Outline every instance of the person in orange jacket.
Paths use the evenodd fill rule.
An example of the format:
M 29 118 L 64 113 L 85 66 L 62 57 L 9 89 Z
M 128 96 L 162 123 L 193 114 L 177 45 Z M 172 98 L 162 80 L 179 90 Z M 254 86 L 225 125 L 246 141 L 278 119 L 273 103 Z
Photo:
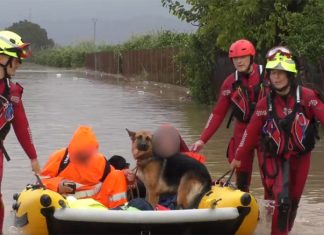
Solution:
M 68 147 L 59 150 L 52 154 L 41 173 L 43 184 L 49 189 L 65 195 L 72 195 L 77 198 L 92 198 L 100 202 L 110 209 L 121 205 L 127 202 L 127 181 L 123 172 L 113 168 L 102 154 L 98 152 L 99 145 L 95 135 L 91 128 L 86 126 L 82 126 L 77 129 L 72 138 Z

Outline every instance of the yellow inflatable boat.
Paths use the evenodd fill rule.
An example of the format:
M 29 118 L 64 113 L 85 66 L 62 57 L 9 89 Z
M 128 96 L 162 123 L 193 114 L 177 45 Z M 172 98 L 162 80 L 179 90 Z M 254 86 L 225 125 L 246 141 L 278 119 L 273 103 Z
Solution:
M 140 211 L 135 209 L 130 211 L 116 210 L 109 210 L 99 203 L 91 199 L 71 200 L 62 196 L 57 193 L 38 186 L 30 185 L 19 194 L 14 195 L 15 225 L 23 234 L 31 235 L 96 234 L 128 234 L 132 235 L 149 234 L 202 234 L 206 235 L 211 234 L 228 234 L 245 235 L 252 234 L 256 227 L 259 213 L 258 206 L 255 198 L 251 194 L 242 192 L 228 186 L 224 187 L 219 185 L 214 186 L 202 199 L 198 209 L 161 211 Z

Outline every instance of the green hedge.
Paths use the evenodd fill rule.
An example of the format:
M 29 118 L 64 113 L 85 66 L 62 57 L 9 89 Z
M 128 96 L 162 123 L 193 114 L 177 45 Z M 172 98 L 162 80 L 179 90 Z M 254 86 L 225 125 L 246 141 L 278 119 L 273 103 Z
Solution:
M 84 42 L 82 43 L 65 47 L 59 47 L 59 46 L 48 49 L 41 50 L 35 53 L 33 60 L 35 63 L 45 65 L 56 67 L 62 67 L 71 68 L 82 67 L 84 64 L 85 54 L 92 52 L 96 49 L 93 44 L 88 42 Z
M 190 35 L 183 33 L 177 33 L 169 31 L 160 31 L 142 35 L 135 35 L 129 40 L 122 44 L 116 45 L 103 44 L 95 46 L 92 42 L 84 42 L 69 46 L 64 47 L 58 46 L 48 49 L 41 50 L 36 52 L 34 56 L 33 61 L 38 64 L 51 66 L 56 67 L 76 68 L 84 66 L 85 56 L 86 54 L 94 52 L 115 51 L 123 51 L 139 49 L 161 48 L 172 47 L 178 47 L 182 46 L 184 40 L 190 37 Z

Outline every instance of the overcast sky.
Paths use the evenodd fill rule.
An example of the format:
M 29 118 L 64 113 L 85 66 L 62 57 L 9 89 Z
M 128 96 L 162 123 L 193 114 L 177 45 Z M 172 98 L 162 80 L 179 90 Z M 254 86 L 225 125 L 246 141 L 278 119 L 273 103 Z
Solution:
M 195 28 L 189 24 L 180 21 L 175 17 L 170 15 L 167 8 L 163 8 L 160 0 L 1 0 L 1 15 L 0 28 L 6 27 L 17 21 L 26 19 L 39 24 L 46 29 L 50 37 L 60 44 L 69 44 L 75 42 L 86 40 L 91 40 L 93 36 L 93 27 L 92 18 L 98 19 L 97 24 L 97 35 L 98 41 L 103 41 L 113 43 L 121 42 L 126 40 L 134 34 L 152 31 L 162 29 L 169 29 L 177 31 L 184 31 L 186 32 L 195 30 Z

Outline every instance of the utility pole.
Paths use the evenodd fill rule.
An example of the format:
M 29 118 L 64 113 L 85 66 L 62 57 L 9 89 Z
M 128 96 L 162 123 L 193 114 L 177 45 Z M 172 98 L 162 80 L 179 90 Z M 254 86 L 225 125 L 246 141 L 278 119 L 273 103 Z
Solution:
M 93 41 L 95 50 L 94 53 L 94 65 L 95 77 L 97 77 L 97 53 L 96 49 L 97 51 L 96 44 L 96 28 L 98 19 L 94 18 L 92 19 L 93 25 Z
M 32 10 L 33 9 L 29 8 L 28 15 L 28 21 L 31 22 L 32 20 Z

